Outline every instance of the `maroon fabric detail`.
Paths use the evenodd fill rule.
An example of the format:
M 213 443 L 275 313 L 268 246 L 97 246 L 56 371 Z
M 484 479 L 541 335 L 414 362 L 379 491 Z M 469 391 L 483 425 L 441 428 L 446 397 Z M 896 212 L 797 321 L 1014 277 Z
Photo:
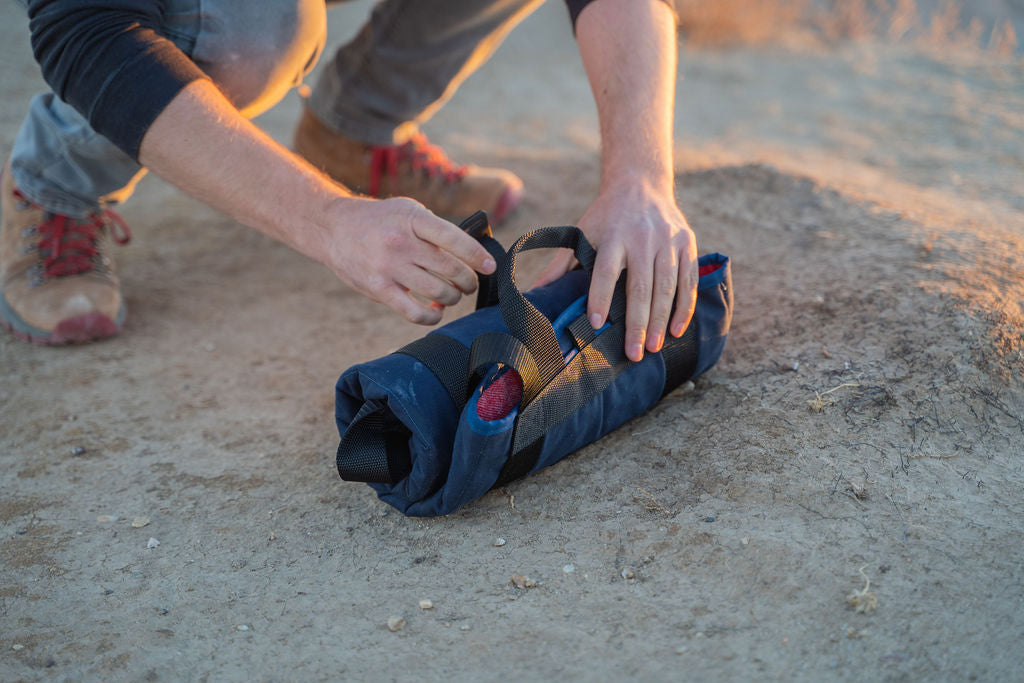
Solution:
M 711 274 L 722 268 L 721 264 L 708 264 L 699 267 L 699 277 L 703 277 Z
M 477 415 L 487 422 L 504 418 L 520 403 L 522 396 L 522 380 L 518 373 L 512 368 L 497 377 L 481 394 L 477 402 Z

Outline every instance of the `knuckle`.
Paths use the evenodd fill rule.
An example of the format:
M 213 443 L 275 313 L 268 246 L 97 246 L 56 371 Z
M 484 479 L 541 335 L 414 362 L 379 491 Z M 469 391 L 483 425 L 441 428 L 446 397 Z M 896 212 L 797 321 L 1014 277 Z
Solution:
M 650 296 L 651 288 L 650 284 L 646 279 L 640 278 L 636 278 L 629 282 L 627 290 L 630 298 L 644 299 Z

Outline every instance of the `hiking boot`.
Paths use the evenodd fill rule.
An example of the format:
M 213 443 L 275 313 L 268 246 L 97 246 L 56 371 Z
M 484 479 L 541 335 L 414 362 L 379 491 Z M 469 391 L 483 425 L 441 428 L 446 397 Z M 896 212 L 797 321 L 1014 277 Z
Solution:
M 130 240 L 130 231 L 118 215 L 109 210 L 80 219 L 49 212 L 28 200 L 15 186 L 8 163 L 0 174 L 0 323 L 21 339 L 35 343 L 51 345 L 86 342 L 112 336 L 121 330 L 125 316 L 119 282 L 113 263 L 107 254 L 111 235 L 116 227 L 118 232 L 114 237 L 118 243 L 125 244 Z
M 405 196 L 415 199 L 436 214 L 451 220 L 460 220 L 480 210 L 485 210 L 495 223 L 505 218 L 521 200 L 523 188 L 522 180 L 507 170 L 456 165 L 439 146 L 430 144 L 425 135 L 419 133 L 401 145 L 368 145 L 343 135 L 327 127 L 305 107 L 296 130 L 293 145 L 295 152 L 348 188 L 375 197 Z

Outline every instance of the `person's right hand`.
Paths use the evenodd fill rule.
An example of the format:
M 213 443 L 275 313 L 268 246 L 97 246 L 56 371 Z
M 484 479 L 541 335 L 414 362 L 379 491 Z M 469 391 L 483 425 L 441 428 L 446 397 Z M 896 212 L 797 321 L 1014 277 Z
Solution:
M 477 285 L 476 272 L 492 274 L 497 266 L 486 250 L 473 238 L 453 224 L 438 217 L 414 200 L 400 197 L 382 200 L 347 197 L 333 203 L 329 211 L 330 228 L 320 259 L 344 282 L 374 301 L 386 304 L 411 322 L 430 326 L 440 321 L 445 307 L 456 304 L 463 295 L 475 292 Z

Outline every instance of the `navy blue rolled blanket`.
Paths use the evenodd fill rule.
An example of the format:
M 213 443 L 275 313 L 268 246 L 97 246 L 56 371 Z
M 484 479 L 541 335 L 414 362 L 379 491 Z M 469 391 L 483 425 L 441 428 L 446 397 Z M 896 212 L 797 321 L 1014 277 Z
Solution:
M 478 214 L 462 225 L 485 245 L 499 263 L 495 276 L 482 279 L 477 311 L 437 329 L 394 353 L 348 368 L 336 386 L 336 419 L 341 438 L 336 461 L 342 479 L 368 482 L 383 500 L 411 517 L 448 514 L 495 488 L 552 464 L 652 408 L 665 394 L 711 367 L 721 356 L 729 329 L 733 304 L 729 259 L 717 253 L 701 256 L 696 311 L 682 338 L 668 337 L 661 353 L 646 353 L 642 362 L 633 362 L 624 356 L 624 277 L 619 281 L 607 325 L 594 332 L 586 318 L 586 299 L 595 253 L 577 227 L 544 228 L 522 236 L 506 254 L 492 237 L 484 215 Z M 572 247 L 582 267 L 545 286 L 523 295 L 515 285 L 515 256 L 526 249 Z

